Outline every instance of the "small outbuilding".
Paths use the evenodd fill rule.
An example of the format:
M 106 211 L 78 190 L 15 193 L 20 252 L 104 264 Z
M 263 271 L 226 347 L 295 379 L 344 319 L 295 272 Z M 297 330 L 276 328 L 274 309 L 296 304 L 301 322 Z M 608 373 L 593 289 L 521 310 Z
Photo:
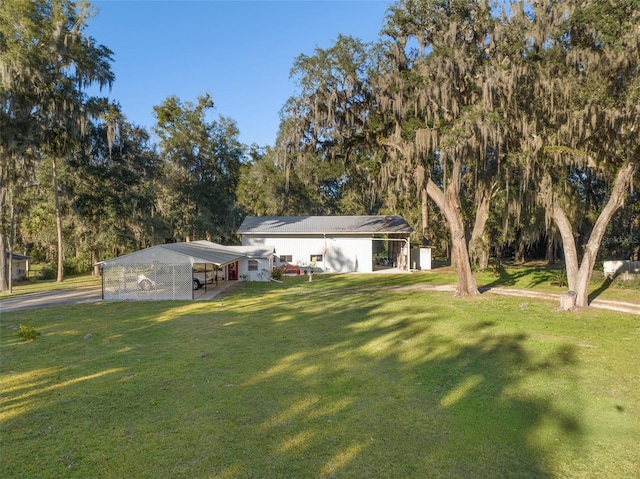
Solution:
M 11 259 L 11 277 L 12 281 L 19 281 L 27 279 L 29 270 L 29 262 L 31 258 L 29 256 L 6 252 L 7 264 L 10 257 Z
M 125 255 L 97 263 L 102 269 L 102 295 L 104 300 L 140 300 L 193 299 L 195 290 L 215 287 L 220 282 L 245 280 L 268 281 L 273 265 L 273 250 L 266 247 L 226 246 L 207 241 L 196 241 L 158 245 Z
M 294 271 L 305 270 L 328 272 L 371 272 L 378 268 L 391 267 L 409 270 L 409 237 L 413 229 L 401 216 L 266 216 L 264 217 L 246 217 L 238 231 L 244 246 L 273 248 L 276 255 L 275 266 Z

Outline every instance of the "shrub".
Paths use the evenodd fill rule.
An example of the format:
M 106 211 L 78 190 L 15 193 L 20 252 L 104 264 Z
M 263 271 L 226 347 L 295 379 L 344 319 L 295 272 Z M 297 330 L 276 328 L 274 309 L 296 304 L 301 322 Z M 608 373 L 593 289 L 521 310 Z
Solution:
M 569 284 L 568 283 L 566 271 L 565 269 L 554 272 L 551 278 L 550 285 L 553 285 L 561 287 L 565 287 Z
M 90 271 L 91 265 L 89 261 L 85 258 L 79 257 L 75 257 L 70 259 L 65 259 L 64 264 L 64 270 L 65 274 L 73 275 L 86 273 Z
M 19 328 L 18 335 L 22 338 L 28 341 L 36 340 L 35 339 L 42 334 L 34 328 L 30 326 L 26 326 L 20 323 Z
M 282 280 L 283 274 L 284 276 L 284 270 L 281 268 L 274 268 L 272 272 L 271 277 L 276 280 Z
M 38 274 L 38 278 L 42 280 L 47 280 L 56 279 L 57 273 L 56 269 L 53 265 L 49 264 L 43 266 L 40 270 Z

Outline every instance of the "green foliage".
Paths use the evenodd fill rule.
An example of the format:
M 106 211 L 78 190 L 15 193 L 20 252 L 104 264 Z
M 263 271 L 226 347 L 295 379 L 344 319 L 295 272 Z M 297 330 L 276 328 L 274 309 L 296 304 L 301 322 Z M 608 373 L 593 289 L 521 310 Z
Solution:
M 20 0 L 3 0 L 0 5 L 0 122 L 0 233 L 3 237 L 0 266 L 0 275 L 4 277 L 4 260 L 9 210 L 17 214 L 16 220 L 28 214 L 31 205 L 25 207 L 20 198 L 22 190 L 35 185 L 37 168 L 42 163 L 58 164 L 51 172 L 63 170 L 65 161 L 77 147 L 84 132 L 88 118 L 98 113 L 99 104 L 89 98 L 87 92 L 91 86 L 110 87 L 115 77 L 111 70 L 112 52 L 85 32 L 91 12 L 89 3 L 69 0 L 28 1 Z M 60 217 L 64 214 L 66 197 L 60 195 L 60 177 L 57 173 L 48 177 L 42 185 L 53 186 L 53 208 Z
M 20 323 L 18 331 L 18 335 L 22 338 L 27 341 L 32 341 L 42 334 L 42 333 L 31 326 L 27 326 Z
M 276 280 L 282 280 L 282 279 L 284 275 L 284 270 L 281 268 L 276 268 L 278 267 L 274 268 L 273 269 L 271 275 L 272 278 Z
M 64 262 L 64 268 L 65 274 L 74 275 L 86 273 L 90 271 L 91 265 L 87 258 L 83 257 L 73 257 L 75 258 L 66 259 Z
M 38 278 L 42 280 L 47 280 L 56 279 L 57 274 L 57 270 L 55 266 L 50 264 L 46 264 L 41 267 L 41 268 L 38 274 Z
M 563 270 L 557 270 L 552 273 L 551 279 L 549 284 L 554 286 L 563 287 L 568 286 L 568 282 L 566 270 L 562 269 Z
M 218 242 L 234 242 L 237 223 L 235 198 L 245 147 L 238 140 L 239 131 L 236 124 L 232 119 L 219 116 L 217 120 L 207 120 L 207 113 L 215 106 L 209 94 L 197 98 L 197 103 L 185 102 L 174 96 L 169 97 L 161 104 L 153 108 L 158 122 L 154 130 L 160 139 L 160 155 L 165 161 L 165 180 L 161 186 L 160 208 L 165 211 L 172 229 L 171 236 L 175 238 L 210 238 Z

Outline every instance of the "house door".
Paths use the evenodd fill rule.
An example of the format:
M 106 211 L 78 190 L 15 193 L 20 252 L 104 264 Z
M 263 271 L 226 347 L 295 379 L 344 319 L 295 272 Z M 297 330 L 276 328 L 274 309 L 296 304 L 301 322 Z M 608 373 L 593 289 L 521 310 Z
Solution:
M 228 280 L 233 281 L 238 279 L 238 263 L 236 260 L 236 262 L 228 264 L 227 267 L 227 276 Z

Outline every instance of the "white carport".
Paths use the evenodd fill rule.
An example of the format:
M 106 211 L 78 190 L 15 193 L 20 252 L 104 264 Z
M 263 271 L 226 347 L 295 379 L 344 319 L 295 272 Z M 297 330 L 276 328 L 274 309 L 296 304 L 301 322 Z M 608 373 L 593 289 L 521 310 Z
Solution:
M 239 260 L 247 256 L 244 252 L 234 250 L 228 247 L 205 241 L 162 244 L 98 263 L 102 268 L 102 296 L 104 300 L 137 300 L 194 299 L 194 266 L 203 264 L 205 272 L 223 271 L 230 265 L 237 265 Z M 220 281 L 224 278 L 228 280 L 238 279 L 221 274 Z

